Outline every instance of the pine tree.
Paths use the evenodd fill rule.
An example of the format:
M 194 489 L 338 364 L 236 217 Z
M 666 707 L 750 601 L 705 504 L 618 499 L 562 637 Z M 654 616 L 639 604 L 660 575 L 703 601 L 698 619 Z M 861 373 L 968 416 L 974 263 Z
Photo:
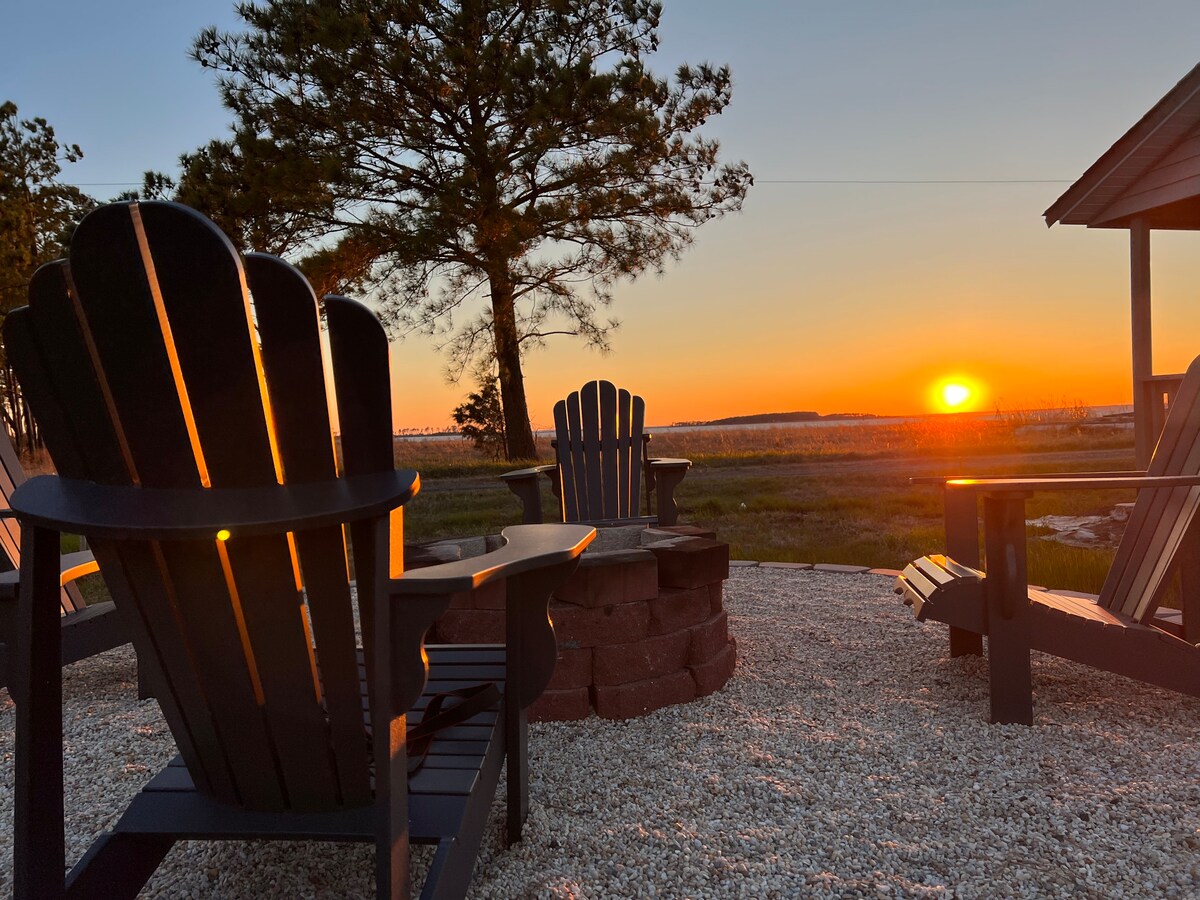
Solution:
M 555 334 L 572 334 L 603 350 L 615 321 L 597 317 L 619 280 L 662 269 L 688 246 L 697 225 L 739 208 L 752 179 L 745 164 L 718 165 L 718 144 L 697 134 L 709 117 L 720 114 L 732 99 L 729 68 L 681 65 L 672 82 L 651 73 L 645 60 L 657 50 L 661 4 L 647 0 L 273 0 L 238 5 L 246 33 L 202 32 L 192 52 L 200 64 L 217 69 L 223 102 L 236 115 L 237 147 L 250 178 L 268 175 L 288 186 L 289 200 L 304 193 L 296 185 L 319 186 L 320 201 L 291 211 L 339 238 L 308 264 L 332 281 L 344 276 L 372 286 L 384 319 L 400 332 L 421 330 L 442 338 L 455 379 L 471 363 L 491 356 L 498 368 L 509 460 L 535 455 L 524 389 L 521 352 Z
M 476 449 L 496 460 L 504 459 L 507 443 L 498 382 L 493 375 L 477 374 L 476 380 L 479 391 L 468 393 L 466 401 L 455 408 L 452 417 L 464 439 L 470 440 Z

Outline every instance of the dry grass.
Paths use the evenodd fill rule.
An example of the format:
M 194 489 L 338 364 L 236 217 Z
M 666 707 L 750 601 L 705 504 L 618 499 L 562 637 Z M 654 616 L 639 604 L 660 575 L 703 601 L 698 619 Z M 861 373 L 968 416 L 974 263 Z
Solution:
M 656 430 L 651 443 L 652 456 L 684 456 L 700 464 L 734 464 L 756 460 L 773 461 L 865 458 L 916 455 L 964 455 L 1035 452 L 1051 448 L 1058 451 L 1125 447 L 1131 439 L 1127 430 L 1090 421 L 1085 410 L 1070 408 L 1058 413 L 1016 411 L 989 418 L 973 414 L 921 417 L 897 423 L 873 424 L 868 420 L 848 424 L 746 427 L 695 427 L 682 430 Z M 397 464 L 433 474 L 486 474 L 510 470 L 514 464 L 485 460 L 465 439 L 446 437 L 396 439 Z M 549 436 L 539 436 L 536 441 L 541 463 L 553 459 Z
M 853 424 L 792 427 L 781 426 L 732 429 L 706 428 L 684 431 L 662 431 L 655 436 L 652 444 L 654 455 L 681 456 L 716 464 L 739 462 L 757 458 L 821 459 L 826 458 L 864 458 L 931 454 L 946 455 L 1035 452 L 1052 446 L 1055 450 L 1088 449 L 1125 446 L 1129 433 L 1068 416 L 1058 419 L 1042 414 L 1022 413 L 987 419 L 976 416 L 931 416 L 898 423 L 880 424 L 861 423 Z

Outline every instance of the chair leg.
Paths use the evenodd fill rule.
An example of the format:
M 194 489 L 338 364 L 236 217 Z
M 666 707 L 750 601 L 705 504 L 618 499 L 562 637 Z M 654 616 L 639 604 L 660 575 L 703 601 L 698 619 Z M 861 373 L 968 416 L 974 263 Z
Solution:
M 562 486 L 560 473 L 557 467 L 554 471 L 545 473 L 547 478 L 551 484 L 551 491 L 557 505 L 557 521 L 565 521 Z
M 516 479 L 510 479 L 505 482 L 509 489 L 519 500 L 522 510 L 522 524 L 539 524 L 543 522 L 540 491 L 537 475 L 534 474 Z
M 955 627 L 949 627 L 949 651 L 951 659 L 963 656 L 983 656 L 983 635 Z
M 383 743 L 376 737 L 376 759 L 384 758 L 384 763 L 376 765 L 376 791 L 380 791 L 381 783 L 386 787 L 381 800 L 377 798 L 378 814 L 383 821 L 379 824 L 376 839 L 376 900 L 407 900 L 411 897 L 410 852 L 408 825 L 407 760 L 405 751 L 406 717 L 400 716 L 391 720 L 390 727 L 375 726 L 389 735 Z M 386 755 L 379 753 L 381 744 L 387 748 Z
M 507 580 L 506 625 L 506 676 L 504 700 L 504 721 L 507 762 L 507 840 L 510 845 L 520 840 L 529 805 L 527 773 L 527 707 L 539 697 L 552 677 L 557 659 L 557 642 L 547 613 L 552 592 L 566 580 L 579 564 L 578 558 L 568 562 L 512 576 Z
M 110 832 L 98 838 L 72 870 L 66 882 L 70 898 L 96 898 L 100 900 L 115 900 L 119 898 L 135 898 L 175 842 L 175 838 L 169 835 Z
M 17 900 L 42 900 L 64 896 L 65 834 L 60 605 L 58 601 L 59 533 L 32 526 L 22 530 L 20 589 L 18 593 L 16 643 L 11 690 L 16 709 L 13 852 L 13 897 Z
M 1025 543 L 1025 495 L 985 496 L 984 503 L 986 551 L 989 565 L 984 585 L 988 612 L 988 652 L 991 705 L 990 721 L 999 724 L 1033 724 L 1029 615 Z
M 145 674 L 143 664 L 140 659 L 135 658 L 135 662 L 137 683 L 137 700 L 153 699 L 154 694 L 149 681 Z
M 1195 644 L 1200 641 L 1200 519 L 1196 519 L 1188 526 L 1179 556 L 1180 560 L 1179 566 L 1183 638 L 1189 643 Z
M 528 783 L 528 755 L 527 714 L 525 709 L 513 704 L 505 711 L 506 751 L 506 778 L 507 801 L 506 842 L 509 847 L 520 841 L 529 806 Z
M 680 484 L 687 472 L 687 467 L 682 465 L 678 467 L 659 467 L 654 475 L 655 489 L 658 492 L 656 514 L 659 525 L 670 526 L 677 524 L 678 520 L 678 506 L 674 497 L 675 488 Z
M 946 555 L 957 562 L 978 569 L 980 565 L 979 552 L 979 529 L 977 495 L 972 491 L 943 488 L 944 522 L 946 545 Z M 983 635 L 952 626 L 949 630 L 950 642 L 950 656 L 954 658 L 967 655 L 981 656 L 983 652 Z
M 988 645 L 990 696 L 990 722 L 997 724 L 1014 724 L 1033 725 L 1032 687 L 1029 643 L 1027 634 L 1022 641 L 1014 629 L 998 628 L 993 625 L 989 634 Z

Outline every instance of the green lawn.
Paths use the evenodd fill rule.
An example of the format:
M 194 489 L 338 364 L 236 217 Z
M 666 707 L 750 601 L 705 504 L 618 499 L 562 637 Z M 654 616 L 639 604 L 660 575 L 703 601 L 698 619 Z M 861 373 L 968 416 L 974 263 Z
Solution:
M 1117 428 L 1030 429 L 1025 423 L 972 421 L 955 430 L 943 422 L 912 425 L 671 433 L 652 445 L 661 455 L 690 457 L 696 465 L 677 491 L 682 521 L 713 528 L 730 544 L 732 558 L 780 561 L 845 563 L 894 568 L 943 547 L 941 496 L 936 487 L 909 485 L 910 476 L 950 473 L 988 475 L 1133 468 L 1131 432 Z M 473 468 L 459 447 L 433 442 L 412 442 L 398 448 L 398 463 L 423 470 L 423 490 L 406 509 L 406 538 L 409 542 L 494 531 L 520 520 L 519 503 L 494 476 L 505 467 L 481 461 Z M 1055 587 L 1098 592 L 1113 550 L 1080 549 L 1042 540 L 1031 527 L 1029 547 L 1030 581 Z M 1036 494 L 1028 503 L 1028 519 L 1052 513 L 1078 515 L 1107 510 L 1117 502 L 1134 499 L 1132 492 Z M 543 491 L 543 505 L 548 517 L 556 511 L 548 489 Z

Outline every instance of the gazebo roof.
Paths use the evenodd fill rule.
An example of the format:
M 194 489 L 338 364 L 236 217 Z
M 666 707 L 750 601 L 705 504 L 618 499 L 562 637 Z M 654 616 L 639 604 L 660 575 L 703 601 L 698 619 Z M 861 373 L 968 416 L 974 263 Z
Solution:
M 1200 230 L 1200 65 L 1196 66 L 1085 172 L 1044 214 L 1048 227 L 1057 222 L 1107 228 L 1128 228 L 1135 217 L 1143 218 L 1150 228 Z

